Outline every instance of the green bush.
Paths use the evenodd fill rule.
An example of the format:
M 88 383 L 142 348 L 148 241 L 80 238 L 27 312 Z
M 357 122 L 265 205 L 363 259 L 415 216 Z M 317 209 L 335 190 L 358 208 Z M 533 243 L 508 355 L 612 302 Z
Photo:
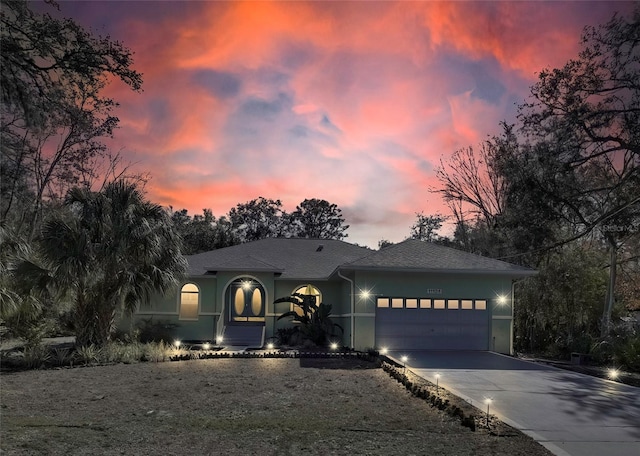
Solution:
M 171 346 L 166 344 L 162 341 L 158 342 L 152 342 L 145 344 L 144 349 L 144 358 L 149 361 L 156 362 L 163 362 L 169 359 L 172 350 Z
M 76 356 L 78 360 L 86 365 L 92 364 L 100 362 L 102 355 L 101 350 L 92 344 L 87 346 L 81 346 L 76 348 Z
M 615 366 L 627 369 L 628 370 L 636 372 L 640 372 L 640 337 L 634 335 L 618 341 L 613 345 L 613 362 Z
M 51 359 L 56 366 L 64 366 L 69 365 L 73 363 L 73 352 L 71 347 L 59 347 L 51 349 Z
M 289 346 L 296 345 L 295 340 L 293 340 L 294 336 L 298 331 L 298 327 L 286 327 L 284 328 L 279 328 L 276 332 L 276 337 L 279 345 L 284 345 Z
M 640 336 L 636 330 L 632 327 L 619 326 L 613 329 L 609 336 L 595 343 L 590 352 L 595 363 L 601 365 L 611 365 L 631 371 L 640 372 Z
M 39 344 L 37 345 L 25 346 L 23 356 L 24 364 L 26 368 L 32 369 L 36 369 L 44 366 L 48 363 L 51 358 L 51 354 L 49 348 L 45 346 Z
M 162 342 L 170 344 L 176 339 L 176 328 L 180 325 L 164 320 L 154 320 L 150 318 L 141 320 L 136 325 L 136 331 L 138 335 L 138 339 L 141 343 L 158 342 Z

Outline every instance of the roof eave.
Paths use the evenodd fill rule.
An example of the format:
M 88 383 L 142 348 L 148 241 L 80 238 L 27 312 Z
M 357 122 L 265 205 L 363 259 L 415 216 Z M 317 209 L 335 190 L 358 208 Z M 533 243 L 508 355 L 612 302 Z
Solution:
M 515 277 L 528 277 L 537 275 L 539 271 L 533 270 L 502 270 L 480 269 L 475 268 L 473 269 L 431 268 L 391 267 L 393 266 L 350 266 L 338 268 L 339 270 L 368 271 L 393 272 L 405 272 L 451 274 L 488 275 L 495 275 Z
M 231 267 L 213 267 L 205 269 L 209 273 L 215 273 L 220 271 L 227 272 L 238 272 L 251 273 L 270 272 L 282 274 L 284 271 L 284 269 L 276 268 L 253 268 Z
M 326 281 L 330 280 L 330 277 L 322 276 L 313 276 L 297 277 L 282 275 L 278 277 L 277 276 L 276 280 L 299 281 L 309 282 L 310 281 Z

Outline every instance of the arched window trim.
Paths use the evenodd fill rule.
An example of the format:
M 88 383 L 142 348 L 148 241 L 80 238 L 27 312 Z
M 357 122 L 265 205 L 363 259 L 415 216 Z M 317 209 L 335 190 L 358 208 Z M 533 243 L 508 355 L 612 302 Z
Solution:
M 200 288 L 196 283 L 190 282 L 185 282 L 180 288 L 178 296 L 178 306 L 179 320 L 186 321 L 196 321 L 199 319 L 201 299 L 201 292 Z M 187 296 L 192 296 L 195 295 L 197 301 L 195 305 L 195 309 L 193 309 L 193 303 L 184 302 Z M 197 290 L 185 290 L 185 287 L 193 286 Z
M 264 322 L 267 315 L 268 307 L 268 291 L 266 286 L 261 280 L 254 276 L 245 274 L 234 277 L 226 283 L 223 294 L 224 301 L 226 310 L 225 311 L 226 316 L 224 320 L 231 321 L 232 317 L 232 310 L 231 308 L 234 304 L 234 300 L 230 295 L 230 287 L 235 283 L 246 280 L 250 281 L 254 284 L 256 284 L 261 294 L 262 310 L 263 316 L 250 318 L 247 320 L 250 322 Z

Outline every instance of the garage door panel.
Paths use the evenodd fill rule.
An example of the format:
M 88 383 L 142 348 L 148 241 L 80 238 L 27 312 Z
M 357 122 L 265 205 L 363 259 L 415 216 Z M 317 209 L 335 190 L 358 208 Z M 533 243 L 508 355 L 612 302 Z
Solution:
M 377 309 L 376 320 L 376 346 L 395 350 L 440 349 L 463 350 L 488 350 L 488 317 L 486 311 L 460 310 L 413 309 Z

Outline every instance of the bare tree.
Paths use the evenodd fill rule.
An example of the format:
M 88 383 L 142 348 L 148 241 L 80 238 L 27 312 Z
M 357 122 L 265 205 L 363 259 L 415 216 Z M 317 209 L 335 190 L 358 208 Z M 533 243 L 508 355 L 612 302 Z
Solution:
M 109 162 L 109 155 L 103 139 L 111 136 L 118 123 L 118 118 L 112 114 L 117 102 L 101 94 L 110 76 L 119 79 L 134 90 L 140 90 L 142 80 L 140 74 L 132 69 L 132 53 L 120 43 L 109 38 L 94 37 L 70 19 L 58 20 L 47 14 L 39 15 L 31 11 L 27 3 L 20 0 L 4 1 L 1 16 L 1 81 L 2 99 L 0 131 L 3 146 L 1 168 L 3 186 L 2 217 L 4 223 L 12 212 L 17 214 L 17 230 L 26 225 L 32 234 L 40 220 L 43 204 L 48 200 L 61 198 L 69 188 L 82 184 L 81 178 L 97 173 L 96 162 Z M 20 211 L 16 206 L 16 200 L 20 200 Z
M 436 172 L 440 187 L 431 191 L 441 194 L 444 199 L 460 224 L 469 218 L 480 217 L 490 226 L 495 225 L 496 218 L 503 212 L 505 179 L 497 171 L 494 166 L 495 156 L 500 139 L 495 138 L 483 142 L 478 150 L 469 147 L 456 151 L 447 161 L 441 160 L 440 165 Z M 507 134 L 512 135 L 511 127 L 505 126 Z M 507 137 L 504 141 L 511 139 Z

